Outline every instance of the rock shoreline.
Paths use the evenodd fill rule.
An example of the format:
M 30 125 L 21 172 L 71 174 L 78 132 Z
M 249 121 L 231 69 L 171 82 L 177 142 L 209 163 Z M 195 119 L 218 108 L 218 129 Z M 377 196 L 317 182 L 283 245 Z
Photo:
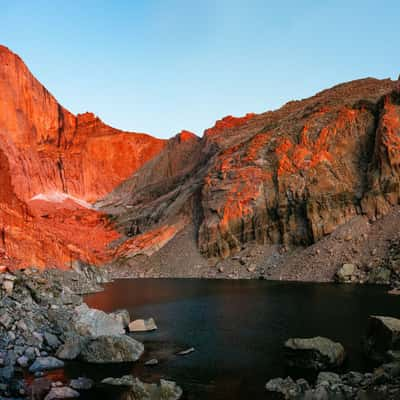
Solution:
M 49 400 L 79 397 L 81 391 L 88 391 L 95 385 L 100 384 L 83 377 L 62 382 L 58 381 L 52 382 L 45 374 L 52 370 L 62 370 L 70 360 L 79 360 L 87 363 L 102 364 L 136 362 L 144 352 L 144 345 L 126 334 L 129 330 L 130 316 L 126 310 L 121 310 L 108 314 L 102 311 L 90 308 L 83 302 L 82 295 L 102 290 L 100 285 L 111 281 L 108 271 L 80 264 L 70 271 L 28 269 L 0 274 L 0 399 L 17 399 L 28 398 L 36 400 Z M 149 385 L 136 379 L 131 389 L 127 388 L 126 398 L 145 399 L 146 390 L 154 396 L 158 394 L 165 400 L 178 399 L 183 391 L 173 382 L 161 382 L 160 386 Z M 135 391 L 141 388 L 146 388 L 141 398 Z M 28 375 L 32 376 L 29 382 L 25 379 Z

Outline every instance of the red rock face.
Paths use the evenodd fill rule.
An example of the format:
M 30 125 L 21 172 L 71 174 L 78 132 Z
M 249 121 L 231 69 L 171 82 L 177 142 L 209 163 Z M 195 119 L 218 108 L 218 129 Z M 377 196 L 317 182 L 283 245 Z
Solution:
M 191 160 L 189 174 L 182 174 L 182 165 L 176 168 L 169 185 L 165 185 L 166 176 L 150 173 L 161 169 L 148 163 L 142 171 L 143 176 L 152 176 L 151 188 L 157 187 L 156 196 L 151 197 L 146 182 L 137 177 L 133 181 L 129 179 L 107 198 L 109 202 L 105 209 L 115 216 L 120 227 L 131 236 L 130 242 L 140 244 L 143 233 L 169 224 L 183 215 L 196 226 L 198 244 L 203 254 L 210 257 L 225 257 L 241 248 L 242 244 L 253 240 L 264 243 L 312 244 L 358 214 L 366 213 L 373 218 L 384 214 L 399 201 L 399 170 L 400 104 L 396 81 L 365 79 L 344 84 L 322 92 L 307 100 L 291 102 L 276 111 L 258 115 L 249 114 L 242 118 L 226 117 L 208 130 L 196 146 L 187 149 L 186 158 Z M 109 206 L 120 203 L 133 205 L 126 209 Z M 163 159 L 164 151 L 156 159 Z M 179 154 L 177 146 L 174 154 Z
M 162 150 L 166 142 L 144 134 L 134 134 L 113 129 L 90 113 L 75 116 L 60 106 L 47 90 L 33 77 L 21 59 L 6 48 L 0 46 L 0 158 L 1 162 L 0 183 L 0 227 L 3 239 L 1 243 L 4 264 L 8 260 L 12 265 L 67 266 L 75 259 L 96 263 L 104 261 L 108 255 L 107 245 L 120 235 L 111 229 L 104 215 L 92 209 L 90 204 L 109 192 Z
M 247 242 L 309 244 L 318 240 L 358 214 L 365 213 L 372 217 L 384 215 L 400 200 L 400 97 L 397 81 L 365 79 L 340 85 L 305 100 L 291 102 L 278 110 L 261 114 L 248 114 L 243 117 L 226 117 L 219 121 L 200 138 L 185 130 L 166 142 L 144 134 L 134 134 L 113 129 L 88 112 L 75 116 L 63 108 L 30 73 L 22 61 L 6 48 L 0 46 L 0 271 L 6 266 L 15 268 L 29 265 L 67 268 L 76 260 L 96 264 L 154 253 L 188 224 L 193 224 L 199 249 L 208 257 L 226 257 Z

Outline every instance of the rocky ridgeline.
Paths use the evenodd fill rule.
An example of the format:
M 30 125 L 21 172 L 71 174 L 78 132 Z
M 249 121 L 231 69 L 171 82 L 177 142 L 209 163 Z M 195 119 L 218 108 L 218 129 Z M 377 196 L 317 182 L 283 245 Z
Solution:
M 365 342 L 366 356 L 372 360 L 383 364 L 371 372 L 363 373 L 352 371 L 342 374 L 338 374 L 346 356 L 345 351 L 342 345 L 334 342 L 329 339 L 320 337 L 304 339 L 298 338 L 289 339 L 285 344 L 285 360 L 288 367 L 297 368 L 304 371 L 309 375 L 310 370 L 317 374 L 317 379 L 312 384 L 303 378 L 295 380 L 291 377 L 273 379 L 267 382 L 266 390 L 277 395 L 280 399 L 291 400 L 398 400 L 400 396 L 400 320 L 395 318 L 378 316 L 371 316 Z
M 45 376 L 47 371 L 63 369 L 65 363 L 72 360 L 98 364 L 130 362 L 137 361 L 143 353 L 144 345 L 126 334 L 127 330 L 134 331 L 140 328 L 156 329 L 154 321 L 130 321 L 129 312 L 123 310 L 108 314 L 88 307 L 77 293 L 86 293 L 99 290 L 99 284 L 107 281 L 107 274 L 102 270 L 81 265 L 66 273 L 56 270 L 50 270 L 40 273 L 34 269 L 0 274 L 0 398 L 24 398 L 52 400 L 79 397 L 81 391 L 90 390 L 95 383 L 89 379 L 82 377 L 65 382 L 53 382 Z M 159 385 L 143 383 L 132 377 L 132 384 L 123 385 L 127 393 L 127 399 L 148 399 L 175 399 L 179 399 L 183 391 L 173 382 L 161 381 Z M 101 384 L 114 386 L 119 382 L 112 379 Z

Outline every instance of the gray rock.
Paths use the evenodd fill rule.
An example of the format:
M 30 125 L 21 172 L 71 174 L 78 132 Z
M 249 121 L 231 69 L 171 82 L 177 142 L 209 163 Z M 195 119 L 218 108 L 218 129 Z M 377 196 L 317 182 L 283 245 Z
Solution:
M 372 270 L 371 270 L 368 277 L 368 281 L 369 283 L 378 284 L 390 284 L 391 272 L 390 270 L 384 267 L 379 267 Z
M 29 370 L 32 374 L 33 373 L 49 370 L 63 368 L 64 366 L 64 362 L 54 357 L 38 357 L 30 367 Z
M 102 336 L 88 340 L 84 344 L 80 356 L 83 361 L 91 363 L 108 363 L 131 362 L 138 360 L 142 354 L 144 350 L 143 344 L 126 335 L 122 335 L 118 336 Z
M 29 359 L 28 357 L 24 355 L 25 356 L 20 356 L 17 360 L 18 365 L 19 365 L 24 368 L 28 367 L 29 363 Z
M 79 378 L 71 380 L 69 385 L 72 389 L 79 390 L 88 390 L 92 388 L 93 386 L 93 382 L 91 379 L 83 377 L 79 377 Z
M 338 384 L 342 382 L 340 377 L 338 374 L 331 372 L 321 372 L 318 374 L 317 381 L 317 385 L 321 385 L 324 381 L 325 382 L 331 385 L 334 384 Z
M 135 320 L 130 323 L 129 324 L 129 331 L 132 332 L 139 332 L 152 331 L 157 329 L 157 326 L 153 318 L 150 318 L 146 320 L 142 319 L 139 319 Z
M 14 375 L 14 371 L 15 372 L 13 365 L 9 365 L 2 368 L 0 368 L 0 382 L 4 382 L 6 383 L 10 382 Z
M 12 318 L 11 317 L 7 311 L 2 311 L 0 317 L 0 325 L 1 325 L 6 329 L 8 330 L 11 326 L 13 322 Z
M 159 385 L 141 382 L 138 378 L 135 378 L 129 375 L 118 378 L 106 378 L 101 382 L 105 384 L 115 386 L 120 386 L 128 388 L 125 399 L 128 400 L 177 400 L 181 398 L 183 391 L 175 382 L 161 379 Z
M 355 280 L 355 276 L 357 272 L 357 268 L 354 264 L 348 263 L 346 263 L 342 265 L 342 267 L 337 271 L 336 275 L 336 279 L 340 282 L 344 283 L 348 283 L 353 281 Z
M 124 334 L 125 330 L 122 322 L 117 320 L 111 315 L 99 310 L 89 308 L 85 303 L 75 308 L 72 324 L 73 329 L 78 335 L 95 337 L 109 335 L 117 335 Z
M 43 336 L 44 336 L 44 339 L 48 346 L 53 349 L 57 349 L 61 344 L 61 343 L 57 336 L 49 332 L 45 332 Z
M 67 338 L 64 344 L 59 347 L 56 353 L 57 357 L 63 360 L 73 360 L 77 358 L 80 354 L 82 350 L 85 340 L 83 337 L 75 335 Z
M 46 396 L 44 400 L 47 400 L 70 399 L 79 397 L 80 395 L 78 392 L 73 389 L 69 387 L 52 387 L 50 391 Z
M 291 377 L 284 378 L 286 379 L 280 378 L 274 378 L 267 382 L 265 387 L 267 391 L 272 392 L 279 393 L 283 395 L 285 399 L 289 399 L 294 398 L 301 393 L 299 386 L 295 383 Z
M 109 314 L 110 316 L 114 318 L 120 323 L 121 323 L 124 328 L 127 329 L 129 325 L 130 321 L 130 315 L 128 311 L 124 309 L 120 309 L 122 310 L 117 310 Z
M 330 369 L 338 367 L 343 364 L 345 357 L 345 352 L 343 346 L 339 343 L 334 342 L 328 338 L 320 337 L 316 337 L 314 338 L 292 338 L 286 341 L 285 346 L 285 359 L 288 366 L 300 368 L 316 370 L 317 371 Z
M 366 341 L 366 351 L 369 357 L 377 361 L 383 362 L 388 358 L 387 351 L 394 350 L 400 350 L 400 319 L 383 316 L 371 316 L 370 315 Z

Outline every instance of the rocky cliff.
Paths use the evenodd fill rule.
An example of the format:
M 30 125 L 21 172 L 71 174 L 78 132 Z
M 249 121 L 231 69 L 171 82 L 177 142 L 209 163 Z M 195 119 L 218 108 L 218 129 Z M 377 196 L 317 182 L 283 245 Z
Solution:
M 386 214 L 399 203 L 400 143 L 400 94 L 398 82 L 390 80 L 363 79 L 339 85 L 304 100 L 290 102 L 278 110 L 261 114 L 248 114 L 241 118 L 225 117 L 199 137 L 185 130 L 166 142 L 148 135 L 123 132 L 112 128 L 90 113 L 75 116 L 59 105 L 52 95 L 34 78 L 20 58 L 4 47 L 0 47 L 0 256 L 1 264 L 19 266 L 29 265 L 67 267 L 76 259 L 97 265 L 114 259 L 124 260 L 141 254 L 152 255 L 188 226 L 193 227 L 193 239 L 204 256 L 224 258 L 233 254 L 246 243 L 310 245 L 361 213 L 373 219 Z
M 111 229 L 104 215 L 94 210 L 91 203 L 108 193 L 117 185 L 130 176 L 145 163 L 159 153 L 165 145 L 165 141 L 143 134 L 134 134 L 117 130 L 106 125 L 91 113 L 75 116 L 59 105 L 52 95 L 34 78 L 20 58 L 5 47 L 0 46 L 0 177 L 2 184 L 0 194 L 0 221 L 2 262 L 10 265 L 67 266 L 75 259 L 96 263 L 107 260 L 108 244 L 120 235 Z

